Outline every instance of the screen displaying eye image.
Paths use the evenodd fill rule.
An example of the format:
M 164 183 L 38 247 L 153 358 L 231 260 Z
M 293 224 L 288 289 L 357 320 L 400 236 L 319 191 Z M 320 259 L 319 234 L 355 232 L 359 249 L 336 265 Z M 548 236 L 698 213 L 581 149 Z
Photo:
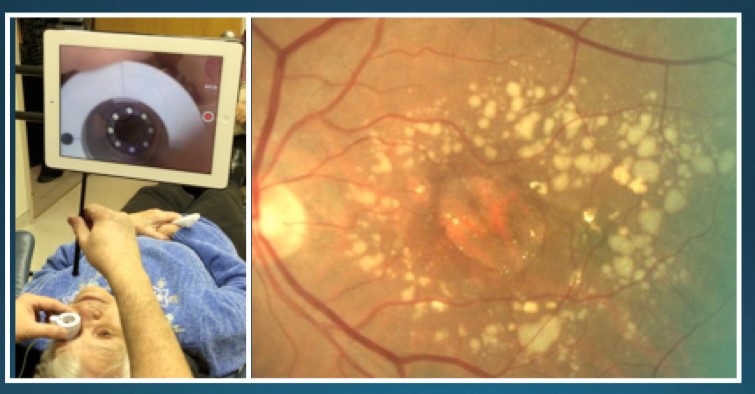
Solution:
M 222 57 L 162 53 L 75 46 L 60 46 L 61 87 L 60 94 L 60 155 L 66 157 L 130 164 L 201 173 L 211 172 L 222 61 Z

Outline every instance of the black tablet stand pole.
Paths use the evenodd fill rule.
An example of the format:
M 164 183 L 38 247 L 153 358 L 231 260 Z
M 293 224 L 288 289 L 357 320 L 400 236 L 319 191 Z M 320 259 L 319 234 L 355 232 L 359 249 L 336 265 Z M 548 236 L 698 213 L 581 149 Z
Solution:
M 79 216 L 83 218 L 84 212 L 84 206 L 86 189 L 87 181 L 87 173 L 82 173 L 81 191 L 80 196 L 79 212 Z M 78 239 L 76 239 L 74 249 L 73 276 L 78 276 L 79 272 L 79 262 L 80 258 L 81 250 Z

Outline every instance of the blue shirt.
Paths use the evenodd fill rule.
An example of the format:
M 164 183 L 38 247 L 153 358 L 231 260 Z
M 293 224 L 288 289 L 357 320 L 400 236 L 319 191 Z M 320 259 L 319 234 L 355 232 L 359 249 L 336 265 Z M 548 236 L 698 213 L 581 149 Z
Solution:
M 151 280 L 156 296 L 184 351 L 200 363 L 206 364 L 212 377 L 226 376 L 236 371 L 246 363 L 246 264 L 237 254 L 231 242 L 219 228 L 203 217 L 190 228 L 182 228 L 173 235 L 172 241 L 163 241 L 148 237 L 137 237 L 143 266 Z M 24 288 L 24 292 L 52 297 L 70 305 L 77 293 L 87 286 L 96 285 L 109 289 L 109 285 L 103 276 L 93 268 L 82 254 L 80 262 L 80 274 L 74 278 L 71 271 L 75 246 L 71 243 L 60 247 Z M 49 344 L 49 340 L 37 340 L 33 345 L 43 351 Z

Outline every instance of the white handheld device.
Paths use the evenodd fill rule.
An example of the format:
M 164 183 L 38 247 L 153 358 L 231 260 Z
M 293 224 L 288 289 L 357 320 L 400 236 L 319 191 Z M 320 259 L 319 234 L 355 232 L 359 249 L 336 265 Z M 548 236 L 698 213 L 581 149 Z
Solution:
M 67 331 L 66 340 L 70 340 L 76 336 L 80 332 L 81 326 L 81 319 L 79 313 L 68 312 L 58 315 L 50 317 L 50 321 L 61 327 L 62 327 Z

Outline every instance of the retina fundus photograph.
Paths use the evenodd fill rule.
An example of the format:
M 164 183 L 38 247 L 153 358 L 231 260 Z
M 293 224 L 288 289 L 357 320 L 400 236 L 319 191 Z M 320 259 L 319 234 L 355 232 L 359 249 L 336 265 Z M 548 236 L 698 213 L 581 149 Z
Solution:
M 493 18 L 291 19 L 252 19 L 252 377 L 450 377 L 493 378 L 734 377 L 736 373 L 737 301 L 737 43 L 735 19 L 685 18 L 601 18 L 519 19 Z

